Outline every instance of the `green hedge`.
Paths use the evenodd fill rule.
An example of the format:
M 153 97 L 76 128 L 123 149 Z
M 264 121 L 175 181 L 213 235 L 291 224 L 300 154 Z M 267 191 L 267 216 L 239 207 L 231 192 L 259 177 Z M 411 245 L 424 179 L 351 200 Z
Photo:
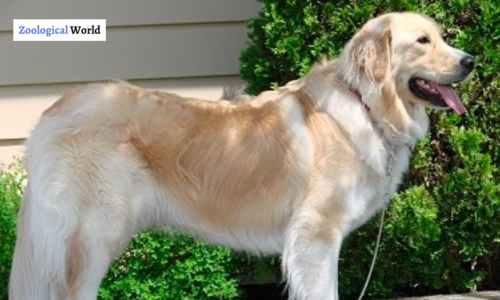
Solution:
M 430 111 L 432 128 L 426 140 L 421 142 L 415 150 L 411 169 L 399 194 L 393 198 L 386 222 L 381 250 L 368 295 L 378 297 L 441 292 L 463 292 L 477 288 L 500 288 L 500 192 L 499 177 L 500 149 L 499 144 L 500 122 L 500 81 L 498 73 L 500 69 L 500 0 L 351 0 L 347 1 L 293 0 L 264 0 L 262 13 L 248 23 L 250 43 L 240 56 L 240 73 L 248 83 L 247 91 L 254 94 L 266 89 L 274 88 L 307 73 L 312 63 L 324 55 L 337 56 L 347 40 L 369 19 L 384 12 L 399 11 L 417 11 L 430 15 L 443 25 L 446 39 L 452 44 L 477 57 L 477 67 L 472 78 L 460 86 L 459 91 L 468 109 L 466 116 L 459 117 L 452 113 Z M 343 297 L 355 297 L 361 290 L 369 265 L 377 232 L 376 219 L 350 237 L 344 245 L 340 270 L 340 291 Z
M 20 162 L 17 162 L 9 171 L 0 171 L 0 300 L 7 300 L 7 289 L 11 263 L 13 253 L 15 244 L 15 228 L 17 212 L 19 208 L 20 201 L 24 186 L 25 178 Z
M 132 243 L 120 258 L 116 261 L 103 282 L 100 292 L 100 300 L 135 299 L 154 300 L 164 299 L 187 300 L 202 299 L 200 300 L 239 299 L 241 295 L 238 285 L 238 256 L 226 248 L 207 245 L 184 235 L 169 235 L 157 232 L 146 231 L 134 239 Z

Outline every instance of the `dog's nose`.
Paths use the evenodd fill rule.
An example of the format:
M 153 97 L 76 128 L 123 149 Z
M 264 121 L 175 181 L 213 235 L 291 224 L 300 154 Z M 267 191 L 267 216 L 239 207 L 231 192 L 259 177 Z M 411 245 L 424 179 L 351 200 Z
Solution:
M 460 60 L 460 63 L 462 67 L 470 73 L 473 69 L 475 65 L 475 61 L 473 56 L 468 55 L 466 56 Z

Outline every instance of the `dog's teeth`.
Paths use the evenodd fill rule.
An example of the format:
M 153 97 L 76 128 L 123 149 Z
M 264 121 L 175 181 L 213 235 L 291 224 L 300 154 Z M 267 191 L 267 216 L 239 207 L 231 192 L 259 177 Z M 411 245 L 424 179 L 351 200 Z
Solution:
M 418 79 L 416 82 L 418 85 L 427 90 L 433 93 L 438 93 L 438 91 L 435 87 L 430 81 L 423 79 Z

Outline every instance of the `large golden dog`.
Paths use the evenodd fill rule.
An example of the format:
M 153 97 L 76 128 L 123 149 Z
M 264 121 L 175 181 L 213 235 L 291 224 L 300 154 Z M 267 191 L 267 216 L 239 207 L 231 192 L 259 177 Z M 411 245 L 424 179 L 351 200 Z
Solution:
M 244 96 L 232 102 L 222 100 L 215 102 L 183 98 L 172 94 L 142 89 L 125 83 L 93 84 L 69 92 L 47 110 L 27 143 L 27 165 L 29 180 L 19 217 L 18 235 L 10 284 L 10 300 L 95 299 L 101 281 L 111 263 L 138 230 L 150 226 L 169 226 L 182 229 L 206 240 L 241 250 L 263 253 L 281 253 L 291 295 L 295 299 L 338 299 L 337 282 L 338 258 L 342 240 L 387 203 L 386 193 L 394 193 L 408 167 L 411 147 L 426 133 L 429 123 L 424 107 L 451 108 L 461 115 L 465 109 L 450 85 L 466 78 L 474 66 L 474 58 L 446 44 L 437 25 L 428 17 L 414 13 L 390 13 L 369 21 L 352 39 L 338 58 L 315 65 L 309 74 L 278 89 L 252 98 Z

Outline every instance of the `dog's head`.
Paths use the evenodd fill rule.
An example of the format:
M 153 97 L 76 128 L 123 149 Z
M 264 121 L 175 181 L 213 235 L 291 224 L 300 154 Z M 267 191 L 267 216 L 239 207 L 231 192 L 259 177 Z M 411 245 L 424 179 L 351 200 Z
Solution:
M 465 108 L 450 84 L 464 80 L 474 68 L 474 60 L 472 56 L 450 46 L 443 41 L 442 33 L 438 25 L 431 18 L 415 13 L 390 13 L 371 20 L 365 24 L 347 45 L 341 57 L 346 68 L 343 72 L 344 78 L 352 88 L 359 89 L 381 86 L 388 83 L 392 84 L 399 99 L 405 102 L 440 108 L 450 108 L 459 114 L 465 112 Z

